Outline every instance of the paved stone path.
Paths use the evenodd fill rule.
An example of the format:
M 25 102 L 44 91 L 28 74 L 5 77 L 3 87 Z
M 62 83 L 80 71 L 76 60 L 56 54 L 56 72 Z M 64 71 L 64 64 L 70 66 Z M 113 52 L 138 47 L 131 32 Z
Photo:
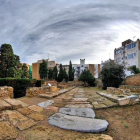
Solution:
M 61 127 L 59 128 L 67 129 L 68 126 L 70 130 L 73 130 L 85 132 L 98 132 L 106 130 L 108 126 L 108 122 L 104 120 L 95 119 L 95 114 L 93 110 L 93 105 L 89 102 L 89 98 L 85 96 L 85 91 L 81 88 L 75 88 L 67 94 L 67 93 L 54 98 L 51 100 L 49 100 L 41 98 L 27 98 L 19 100 L 17 99 L 0 99 L 0 140 L 5 139 L 13 139 L 21 137 L 22 138 L 23 137 L 28 140 L 32 140 L 36 139 L 34 137 L 38 139 L 42 138 L 44 140 L 46 140 L 46 136 L 50 140 L 55 138 L 59 140 L 59 138 L 53 137 L 51 137 L 50 133 L 52 133 L 52 128 L 50 128 L 51 126 L 43 126 L 43 124 L 47 125 L 47 121 L 46 121 L 49 116 L 53 115 L 51 120 L 51 117 L 49 118 L 50 122 L 54 123 L 54 119 L 56 119 L 58 125 L 62 125 L 66 127 Z M 30 100 L 35 99 L 35 102 Z M 47 127 L 49 127 L 49 132 L 47 128 Z M 56 134 L 56 131 L 53 133 Z M 44 135 L 44 138 L 41 136 Z M 21 132 L 21 136 L 19 135 Z M 72 133 L 73 135 L 73 132 L 69 132 Z M 56 114 L 53 113 L 58 113 Z
M 95 132 L 93 133 L 101 132 L 105 131 L 108 127 L 109 123 L 105 120 L 95 119 L 95 114 L 93 110 L 90 108 L 94 108 L 93 107 L 88 101 L 88 98 L 85 98 L 84 95 L 84 90 L 80 89 L 78 92 L 78 95 L 74 96 L 75 97 L 71 99 L 69 103 L 73 103 L 65 106 L 67 108 L 60 108 L 59 113 L 57 113 L 52 116 L 48 119 L 49 124 L 59 127 L 63 129 L 79 131 L 84 132 Z

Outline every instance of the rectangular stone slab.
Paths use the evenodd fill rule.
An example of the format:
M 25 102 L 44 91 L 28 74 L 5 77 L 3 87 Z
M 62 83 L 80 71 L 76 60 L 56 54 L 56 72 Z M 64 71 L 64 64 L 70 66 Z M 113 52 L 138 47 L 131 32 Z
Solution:
M 5 110 L 13 109 L 12 108 L 12 106 L 6 102 L 4 100 L 0 99 L 0 111 Z
M 17 102 L 19 101 L 15 99 L 6 98 L 8 99 L 4 99 L 6 102 L 12 106 L 12 109 L 15 109 L 22 108 L 22 106 L 21 102 Z
M 72 108 L 70 107 L 79 108 L 92 108 L 94 107 L 90 104 L 69 104 L 64 107 Z
M 72 101 L 87 101 L 89 99 L 87 98 L 73 98 Z

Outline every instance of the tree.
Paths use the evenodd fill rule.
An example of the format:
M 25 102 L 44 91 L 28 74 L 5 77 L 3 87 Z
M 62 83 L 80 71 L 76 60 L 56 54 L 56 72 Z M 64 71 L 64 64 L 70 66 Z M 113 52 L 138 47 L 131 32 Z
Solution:
M 108 87 L 114 87 L 118 88 L 121 84 L 123 81 L 125 77 L 125 75 L 124 66 L 117 64 L 116 64 L 113 62 L 106 62 L 103 66 L 100 74 L 102 82 L 103 82 L 103 89 L 106 89 Z
M 42 79 L 46 79 L 48 74 L 47 62 L 44 60 L 43 61 L 40 65 L 39 72 L 41 80 Z
M 63 73 L 64 75 L 62 64 L 60 64 L 60 69 L 57 80 L 58 82 L 62 82 L 63 80 Z
M 52 79 L 53 77 L 53 71 L 54 70 L 50 69 L 49 68 L 48 79 Z
M 24 63 L 22 66 L 22 73 L 21 78 L 29 78 L 29 71 L 27 65 Z
M 87 84 L 91 86 L 95 86 L 95 79 L 92 74 L 91 74 L 89 70 L 84 70 L 79 77 L 79 79 L 77 80 L 84 82 L 84 86 L 85 85 Z
M 69 78 L 69 81 L 73 81 L 74 79 L 74 72 L 75 72 L 73 68 L 72 67 L 72 62 L 70 60 L 69 66 L 69 70 L 68 74 Z
M 57 80 L 58 74 L 57 66 L 55 66 L 53 70 L 53 79 Z
M 29 78 L 32 79 L 32 66 L 29 66 Z
M 68 79 L 68 75 L 65 68 L 64 67 L 63 74 L 63 79 L 67 80 L 66 81 L 67 83 Z
M 140 73 L 140 69 L 138 68 L 134 65 L 134 66 L 129 67 L 129 70 L 132 72 L 130 73 L 136 74 Z
M 1 59 L 0 68 L 0 77 L 2 78 L 11 77 L 16 78 L 21 77 L 21 65 L 19 56 L 15 55 L 13 51 L 12 46 L 9 44 L 2 44 L 0 50 L 0 61 Z

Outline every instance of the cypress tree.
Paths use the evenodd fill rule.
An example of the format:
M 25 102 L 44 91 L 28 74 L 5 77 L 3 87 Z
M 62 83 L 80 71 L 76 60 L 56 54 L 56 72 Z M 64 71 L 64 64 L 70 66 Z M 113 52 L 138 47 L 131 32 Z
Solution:
M 63 80 L 63 73 L 64 75 L 62 64 L 60 64 L 60 69 L 57 80 L 58 82 L 62 82 Z
M 57 80 L 58 74 L 57 66 L 55 66 L 53 70 L 53 79 L 56 80 Z
M 32 66 L 30 66 L 29 69 L 29 78 L 32 79 Z
M 64 67 L 63 74 L 63 79 L 67 80 L 66 81 L 67 83 L 68 79 L 68 75 L 65 68 Z
M 69 74 L 68 72 L 69 76 L 68 74 L 69 78 L 69 81 L 73 81 L 73 71 L 72 66 L 72 62 L 70 60 L 69 67 Z
M 48 78 L 49 79 L 51 80 L 53 77 L 53 70 L 51 69 L 49 69 Z
M 46 79 L 48 74 L 47 62 L 43 59 L 43 61 L 40 65 L 39 72 L 41 80 L 42 79 Z
M 22 73 L 21 78 L 29 78 L 29 71 L 27 65 L 24 63 L 22 66 Z

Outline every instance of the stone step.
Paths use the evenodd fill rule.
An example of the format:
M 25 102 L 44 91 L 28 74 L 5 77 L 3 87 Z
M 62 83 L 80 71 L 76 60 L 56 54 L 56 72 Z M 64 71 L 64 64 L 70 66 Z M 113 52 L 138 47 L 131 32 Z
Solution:
M 8 103 L 5 101 L 1 99 L 0 100 L 0 111 L 4 110 L 8 110 L 12 109 L 12 106 Z
M 92 108 L 94 107 L 90 104 L 69 104 L 65 106 L 65 107 L 69 108 L 74 108 L 72 107 L 77 108 Z
M 12 106 L 12 109 L 16 109 L 21 108 L 26 106 L 28 105 L 23 102 L 15 99 L 8 98 L 3 100 L 5 101 Z
M 57 113 L 55 114 L 48 119 L 49 124 L 63 129 L 70 130 L 78 131 L 82 132 L 86 132 L 97 133 L 105 131 L 108 127 L 109 123 L 105 120 L 98 119 L 86 118 L 74 116 L 71 116 L 59 113 Z

